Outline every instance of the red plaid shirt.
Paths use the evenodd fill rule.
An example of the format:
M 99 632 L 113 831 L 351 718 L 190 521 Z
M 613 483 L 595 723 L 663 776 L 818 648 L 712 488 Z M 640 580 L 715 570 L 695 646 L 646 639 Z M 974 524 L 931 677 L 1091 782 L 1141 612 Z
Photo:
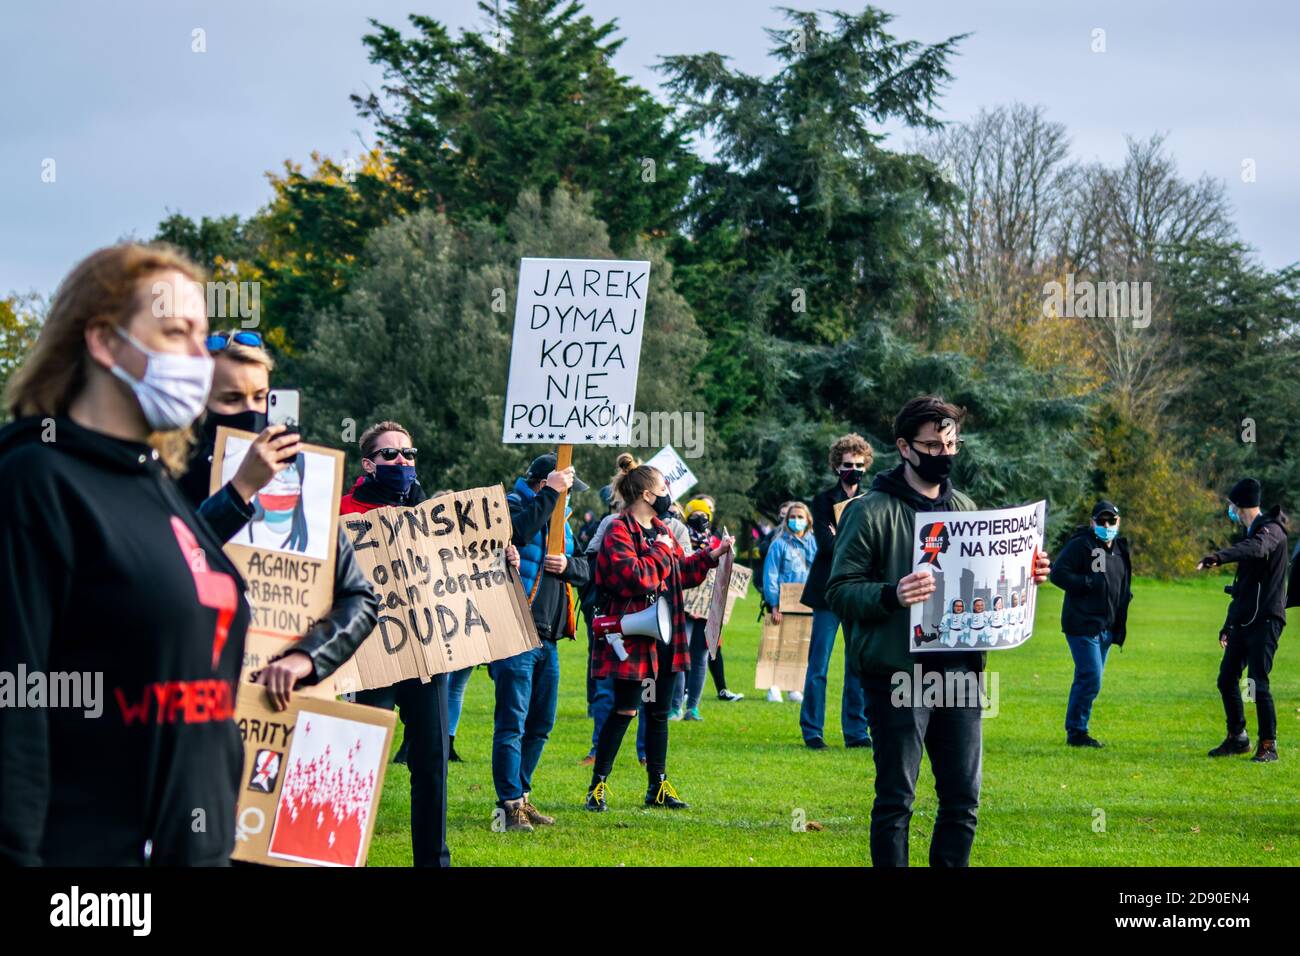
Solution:
M 652 517 L 652 526 L 644 535 L 635 519 L 625 514 L 613 520 L 607 530 L 596 559 L 595 580 L 602 597 L 604 614 L 619 615 L 644 609 L 661 591 L 671 602 L 673 672 L 685 672 L 690 670 L 689 636 L 684 609 L 683 589 L 698 586 L 717 562 L 705 549 L 686 556 L 666 525 Z M 625 636 L 624 643 L 629 659 L 620 662 L 607 641 L 600 639 L 593 643 L 593 679 L 609 677 L 632 680 L 658 679 L 656 637 Z M 671 552 L 653 542 L 657 535 L 667 535 L 673 542 Z

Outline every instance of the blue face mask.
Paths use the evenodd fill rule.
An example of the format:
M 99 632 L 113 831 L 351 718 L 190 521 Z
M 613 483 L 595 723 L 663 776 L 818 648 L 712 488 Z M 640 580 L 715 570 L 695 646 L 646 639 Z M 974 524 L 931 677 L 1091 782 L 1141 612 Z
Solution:
M 801 518 L 790 518 L 787 523 L 790 530 L 800 535 L 807 527 L 807 523 L 805 519 Z
M 376 468 L 374 478 L 381 487 L 399 496 L 405 496 L 416 479 L 416 469 L 415 465 L 378 464 Z
M 1228 505 L 1227 512 L 1228 516 L 1233 523 L 1239 523 L 1240 519 L 1235 507 L 1231 504 Z
M 1098 524 L 1094 526 L 1094 531 L 1097 537 L 1104 543 L 1110 543 L 1118 536 L 1118 526 L 1107 526 Z

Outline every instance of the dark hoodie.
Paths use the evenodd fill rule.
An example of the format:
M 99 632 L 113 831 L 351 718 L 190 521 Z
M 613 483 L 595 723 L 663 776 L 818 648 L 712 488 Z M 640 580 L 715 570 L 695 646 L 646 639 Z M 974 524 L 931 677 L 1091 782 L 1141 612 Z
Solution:
M 1239 563 L 1233 584 L 1224 589 L 1232 596 L 1223 628 L 1225 632 L 1254 625 L 1268 618 L 1273 618 L 1285 626 L 1288 553 L 1286 531 L 1287 518 L 1279 506 L 1261 513 L 1255 518 L 1243 539 L 1234 545 L 1213 553 L 1219 564 Z
M 168 865 L 222 865 L 233 849 L 236 800 L 243 762 L 241 739 L 232 715 L 249 616 L 243 581 L 148 445 L 115 439 L 59 417 L 48 431 L 39 418 L 24 418 L 0 430 L 0 568 L 0 603 L 6 622 L 0 637 L 0 672 L 17 675 L 101 674 L 99 716 L 86 716 L 87 707 L 0 705 L 0 862 L 28 865 L 140 865 L 146 862 Z
M 1112 644 L 1122 647 L 1125 641 L 1128 609 L 1132 599 L 1131 584 L 1132 571 L 1128 543 L 1124 536 L 1117 537 L 1108 550 L 1094 533 L 1092 525 L 1076 528 L 1053 562 L 1049 580 L 1065 592 L 1061 617 L 1062 630 L 1065 635 L 1094 637 L 1108 629 Z M 1107 558 L 1103 563 L 1095 560 L 1103 555 Z

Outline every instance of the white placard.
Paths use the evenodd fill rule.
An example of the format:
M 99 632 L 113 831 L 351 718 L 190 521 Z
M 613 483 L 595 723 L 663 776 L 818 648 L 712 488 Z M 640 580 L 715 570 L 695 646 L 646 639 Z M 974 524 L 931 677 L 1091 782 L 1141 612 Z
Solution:
M 698 479 L 671 445 L 667 445 L 644 464 L 657 468 L 663 475 L 668 485 L 668 493 L 674 501 L 679 500 L 693 487 L 698 483 Z
M 649 261 L 522 258 L 520 270 L 503 433 L 503 443 L 629 444 L 650 273 Z
M 920 512 L 915 517 L 913 550 L 915 570 L 926 568 L 936 577 L 936 590 L 928 601 L 910 606 L 910 647 L 913 652 L 968 652 L 972 650 L 1002 650 L 1022 645 L 1032 635 L 1037 589 L 1032 580 L 1035 555 L 1043 550 L 1046 502 L 1039 501 L 1033 504 L 994 510 L 959 512 Z

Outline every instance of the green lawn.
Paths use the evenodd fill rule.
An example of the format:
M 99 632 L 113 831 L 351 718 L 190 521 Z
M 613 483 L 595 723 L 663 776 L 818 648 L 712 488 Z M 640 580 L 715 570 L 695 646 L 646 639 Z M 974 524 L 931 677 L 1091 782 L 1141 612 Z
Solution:
M 1226 577 L 1173 583 L 1136 581 L 1128 646 L 1111 654 L 1091 731 L 1109 745 L 1102 751 L 1073 750 L 1064 746 L 1064 706 L 1073 671 L 1059 627 L 1060 591 L 1045 585 L 1034 638 L 1025 647 L 989 655 L 990 670 L 999 673 L 999 714 L 985 721 L 982 804 L 973 865 L 1295 865 L 1300 863 L 1300 749 L 1292 749 L 1300 716 L 1300 678 L 1290 636 L 1285 631 L 1271 681 L 1279 712 L 1280 762 L 1259 766 L 1242 757 L 1211 761 L 1204 753 L 1224 736 L 1221 707 L 1215 686 Z M 580 809 L 590 771 L 578 762 L 588 749 L 592 725 L 585 712 L 584 641 L 561 643 L 562 680 L 557 722 L 534 781 L 533 802 L 558 823 L 530 834 L 498 833 L 490 828 L 494 799 L 490 768 L 493 685 L 484 668 L 477 669 L 469 685 L 456 745 L 465 762 L 450 767 L 449 840 L 455 866 L 544 865 L 865 865 L 869 859 L 867 833 L 874 772 L 869 751 L 843 749 L 838 724 L 843 652 L 839 638 L 831 668 L 829 750 L 811 753 L 800 742 L 797 704 L 768 704 L 752 686 L 759 634 L 754 593 L 736 609 L 724 636 L 729 683 L 747 699 L 723 705 L 706 682 L 702 722 L 670 724 L 669 775 L 693 809 L 675 813 L 642 809 L 646 776 L 636 760 L 631 727 L 611 777 L 610 812 L 597 815 Z M 406 768 L 390 764 L 370 864 L 409 865 L 409 786 Z M 913 823 L 912 864 L 923 865 L 936 803 L 928 765 L 923 765 Z M 795 832 L 792 822 L 798 810 L 825 829 Z M 1255 737 L 1254 707 L 1247 704 L 1249 731 Z

